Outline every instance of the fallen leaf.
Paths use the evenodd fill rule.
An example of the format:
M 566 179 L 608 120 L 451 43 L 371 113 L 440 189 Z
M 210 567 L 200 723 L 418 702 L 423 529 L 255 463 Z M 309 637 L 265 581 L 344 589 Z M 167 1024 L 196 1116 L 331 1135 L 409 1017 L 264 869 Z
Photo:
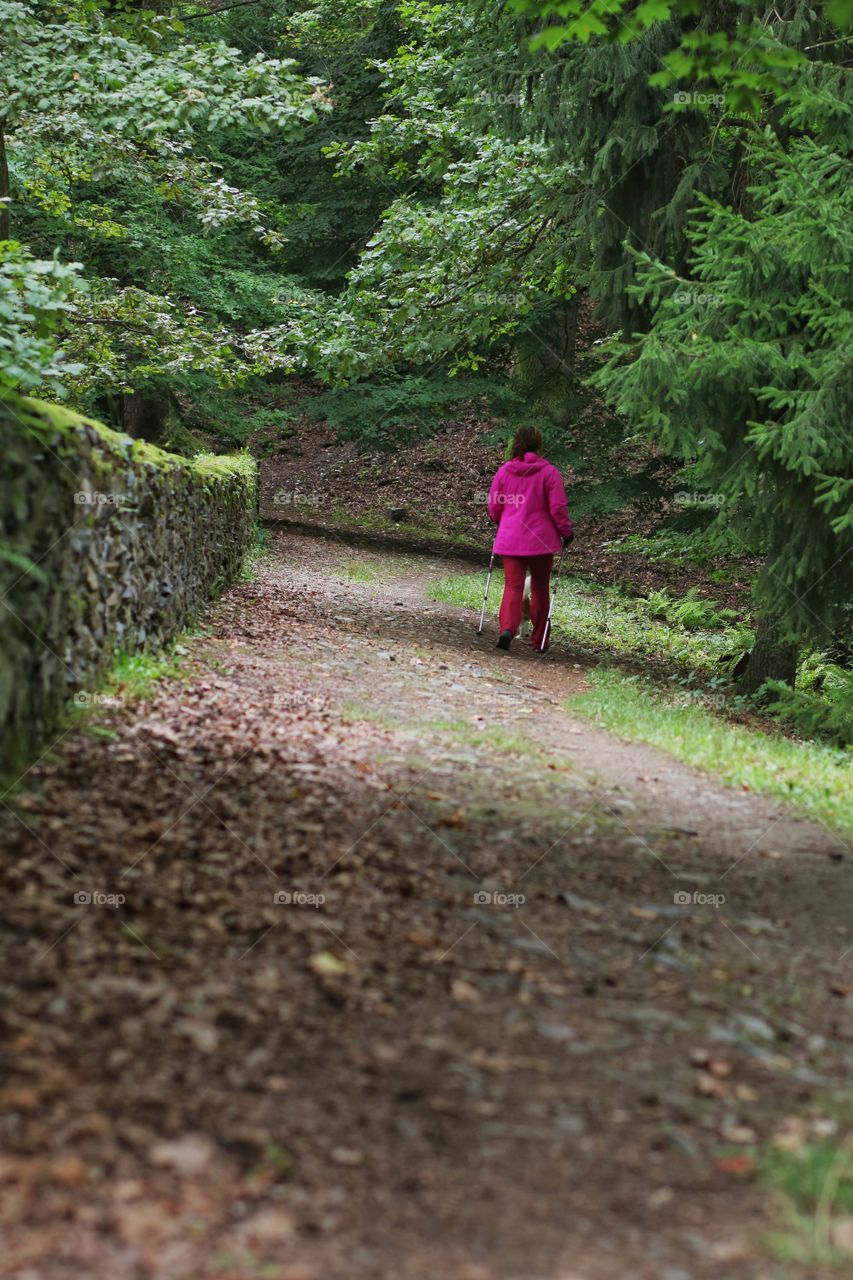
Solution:
M 212 1163 L 216 1153 L 214 1145 L 205 1135 L 190 1133 L 176 1139 L 159 1141 L 152 1146 L 149 1152 L 149 1158 L 153 1164 L 170 1168 L 183 1175 L 191 1175 L 201 1172 Z
M 438 819 L 436 825 L 441 827 L 456 828 L 463 828 L 467 827 L 467 822 L 463 810 L 458 808 L 450 814 L 442 817 Z
M 713 1166 L 720 1172 L 734 1174 L 743 1176 L 755 1172 L 756 1168 L 756 1163 L 752 1156 L 742 1154 L 734 1154 L 716 1159 Z
M 699 1071 L 696 1076 L 694 1084 L 695 1092 L 701 1096 L 720 1098 L 726 1098 L 728 1091 L 724 1084 L 707 1071 Z
M 261 1244 L 270 1244 L 291 1239 L 295 1235 L 296 1225 L 291 1215 L 279 1209 L 267 1208 L 259 1211 L 243 1222 L 240 1226 L 240 1234 L 247 1240 L 251 1240 Z
M 731 1062 L 725 1059 L 715 1058 L 709 1058 L 707 1065 L 707 1069 L 715 1076 L 719 1078 L 724 1078 L 729 1076 L 732 1072 L 733 1068 Z
M 328 950 L 313 954 L 310 960 L 310 968 L 317 974 L 323 976 L 330 976 L 346 974 L 350 972 L 350 966 L 345 962 L 341 960 Z
M 740 1145 L 752 1145 L 758 1142 L 758 1135 L 752 1128 L 736 1121 L 727 1121 L 721 1126 L 720 1133 L 725 1141 Z
M 574 910 L 589 912 L 592 916 L 600 916 L 603 910 L 602 906 L 593 901 L 570 892 L 563 892 L 558 897 Z
M 86 1168 L 82 1160 L 76 1155 L 70 1154 L 59 1157 L 50 1163 L 50 1174 L 53 1181 L 69 1186 L 76 1185 L 83 1181 L 86 1176 Z
M 344 1147 L 335 1147 L 331 1153 L 331 1157 L 334 1162 L 343 1165 L 350 1166 L 354 1166 L 362 1164 L 364 1160 L 363 1154 L 356 1150 Z

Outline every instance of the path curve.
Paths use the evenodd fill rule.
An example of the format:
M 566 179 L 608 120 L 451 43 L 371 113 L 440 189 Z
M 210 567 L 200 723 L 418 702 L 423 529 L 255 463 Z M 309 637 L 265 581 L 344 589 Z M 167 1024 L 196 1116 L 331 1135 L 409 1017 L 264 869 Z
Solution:
M 727 789 L 653 749 L 628 744 L 569 716 L 562 702 L 584 683 L 584 666 L 566 654 L 497 653 L 493 636 L 474 636 L 474 614 L 428 601 L 424 586 L 449 568 L 440 557 L 374 552 L 277 531 L 256 580 L 235 586 L 210 612 L 207 632 L 188 644 L 184 674 L 135 705 L 102 705 L 85 728 L 68 732 L 3 807 L 3 888 L 11 905 L 3 935 L 5 1062 L 1 1276 L 64 1280 L 87 1274 L 124 1280 L 705 1280 L 754 1280 L 779 1274 L 763 1237 L 777 1219 L 752 1174 L 751 1152 L 794 1130 L 828 1132 L 821 1100 L 846 1089 L 853 1027 L 850 853 L 839 838 L 756 796 Z M 833 1274 L 811 1266 L 785 1275 L 820 1280 Z

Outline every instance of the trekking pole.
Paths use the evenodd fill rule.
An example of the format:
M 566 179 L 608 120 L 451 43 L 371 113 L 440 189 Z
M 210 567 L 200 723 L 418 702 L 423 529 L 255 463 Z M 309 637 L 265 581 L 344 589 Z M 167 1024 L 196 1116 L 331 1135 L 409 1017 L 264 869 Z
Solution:
M 551 595 L 548 613 L 541 643 L 539 649 L 540 653 L 544 652 L 551 628 L 552 614 L 558 588 L 565 550 L 565 545 L 561 550 L 553 593 Z
M 490 560 L 488 574 L 483 599 L 481 612 L 477 634 L 481 635 L 483 631 L 486 606 L 490 585 L 495 555 L 493 551 Z

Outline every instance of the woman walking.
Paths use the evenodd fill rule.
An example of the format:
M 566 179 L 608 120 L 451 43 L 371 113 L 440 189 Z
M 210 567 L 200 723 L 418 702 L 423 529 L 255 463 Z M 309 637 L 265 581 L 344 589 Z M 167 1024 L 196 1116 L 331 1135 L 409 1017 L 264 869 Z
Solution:
M 489 497 L 489 517 L 498 527 L 492 551 L 502 557 L 505 583 L 499 616 L 501 632 L 496 646 L 507 651 L 521 624 L 525 578 L 529 572 L 531 584 L 530 602 L 532 630 L 531 645 L 539 650 L 545 637 L 550 599 L 549 586 L 554 554 L 574 539 L 563 482 L 558 469 L 542 456 L 543 438 L 538 428 L 527 426 L 519 429 L 513 440 L 510 460 L 499 468 L 492 481 Z

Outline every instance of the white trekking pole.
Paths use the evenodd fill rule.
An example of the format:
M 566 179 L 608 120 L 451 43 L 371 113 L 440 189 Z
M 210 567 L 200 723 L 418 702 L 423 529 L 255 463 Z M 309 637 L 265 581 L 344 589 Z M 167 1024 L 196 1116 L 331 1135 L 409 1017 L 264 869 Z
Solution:
M 540 653 L 544 652 L 551 628 L 552 616 L 554 604 L 556 598 L 565 551 L 565 546 L 563 546 L 559 559 L 553 593 L 551 594 L 548 613 L 541 643 L 539 649 Z
M 488 574 L 483 599 L 481 612 L 477 634 L 481 635 L 484 628 L 484 621 L 487 601 L 494 562 L 495 554 L 493 551 L 490 560 Z

